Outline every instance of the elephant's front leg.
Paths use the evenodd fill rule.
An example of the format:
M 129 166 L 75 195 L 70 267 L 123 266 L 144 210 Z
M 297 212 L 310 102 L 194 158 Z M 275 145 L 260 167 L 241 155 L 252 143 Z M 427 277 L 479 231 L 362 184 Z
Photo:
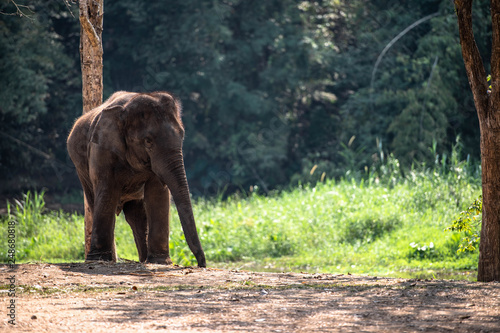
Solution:
M 171 264 L 172 262 L 169 255 L 169 218 L 170 196 L 169 191 L 158 179 L 154 178 L 146 182 L 144 198 L 148 224 L 147 251 L 147 262 L 165 264 Z
M 110 261 L 116 261 L 116 252 L 114 244 L 114 239 L 115 217 L 116 209 L 119 200 L 119 196 L 117 192 L 103 189 L 98 189 L 95 194 L 93 215 L 92 232 L 90 245 L 90 249 L 86 257 L 86 261 L 95 261 L 99 260 Z

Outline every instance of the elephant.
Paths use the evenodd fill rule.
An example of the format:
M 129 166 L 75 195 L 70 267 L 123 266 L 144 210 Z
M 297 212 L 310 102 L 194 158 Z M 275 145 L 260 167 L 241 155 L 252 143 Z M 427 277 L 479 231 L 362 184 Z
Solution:
M 186 240 L 200 267 L 206 267 L 206 261 L 196 228 L 185 169 L 182 148 L 184 136 L 184 128 L 181 119 L 181 105 L 179 100 L 168 92 L 139 93 L 120 91 L 115 93 L 101 105 L 86 113 L 76 120 L 67 140 L 68 153 L 74 165 L 84 193 L 85 249 L 86 261 L 116 261 L 116 254 L 114 237 L 115 217 L 123 211 L 126 219 L 132 230 L 140 262 L 172 264 L 169 253 L 169 221 L 170 195 L 174 199 Z

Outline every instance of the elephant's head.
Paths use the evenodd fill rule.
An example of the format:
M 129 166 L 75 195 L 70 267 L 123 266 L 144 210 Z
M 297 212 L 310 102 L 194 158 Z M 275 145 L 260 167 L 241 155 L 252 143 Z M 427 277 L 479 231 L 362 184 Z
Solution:
M 107 107 L 102 112 L 92 138 L 93 142 L 100 141 L 99 145 L 109 145 L 109 149 L 126 160 L 131 167 L 138 172 L 151 173 L 157 176 L 162 183 L 168 187 L 175 201 L 185 236 L 189 246 L 201 267 L 205 266 L 205 257 L 198 236 L 192 209 L 188 185 L 183 161 L 182 146 L 184 135 L 184 130 L 181 118 L 181 109 L 180 102 L 170 94 L 162 92 L 148 94 L 137 94 L 121 105 Z

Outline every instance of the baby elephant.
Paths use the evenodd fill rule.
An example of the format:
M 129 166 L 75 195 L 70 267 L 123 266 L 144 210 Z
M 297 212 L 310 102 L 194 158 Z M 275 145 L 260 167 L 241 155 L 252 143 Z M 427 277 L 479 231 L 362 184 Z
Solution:
M 84 190 L 85 210 L 85 252 L 87 261 L 101 260 L 116 261 L 114 241 L 115 216 L 123 210 L 126 219 L 132 229 L 139 256 L 141 262 L 169 264 L 169 210 L 171 193 L 176 205 L 186 240 L 200 267 L 206 267 L 205 256 L 197 233 L 183 161 L 182 146 L 184 135 L 180 102 L 170 94 L 165 92 L 146 93 L 116 92 L 105 103 L 80 117 L 76 122 L 67 140 L 67 146 L 69 155 L 76 167 L 77 174 Z

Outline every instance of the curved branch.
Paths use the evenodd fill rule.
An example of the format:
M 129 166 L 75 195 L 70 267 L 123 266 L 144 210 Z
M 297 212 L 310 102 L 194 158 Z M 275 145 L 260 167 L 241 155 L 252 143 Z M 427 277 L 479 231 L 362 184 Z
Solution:
M 426 21 L 440 14 L 437 12 L 432 14 L 431 14 L 420 19 L 416 21 L 410 25 L 402 31 L 387 44 L 379 55 L 375 63 L 374 67 L 372 71 L 370 87 L 370 88 L 373 93 L 374 80 L 376 72 L 380 63 L 382 59 L 391 47 L 402 37 L 408 32 L 417 26 Z
M 477 112 L 480 120 L 487 116 L 488 110 L 488 85 L 486 72 L 477 46 L 473 35 L 472 18 L 472 0 L 454 0 L 455 8 L 458 20 L 459 32 L 463 59 L 469 82 L 472 91 Z

